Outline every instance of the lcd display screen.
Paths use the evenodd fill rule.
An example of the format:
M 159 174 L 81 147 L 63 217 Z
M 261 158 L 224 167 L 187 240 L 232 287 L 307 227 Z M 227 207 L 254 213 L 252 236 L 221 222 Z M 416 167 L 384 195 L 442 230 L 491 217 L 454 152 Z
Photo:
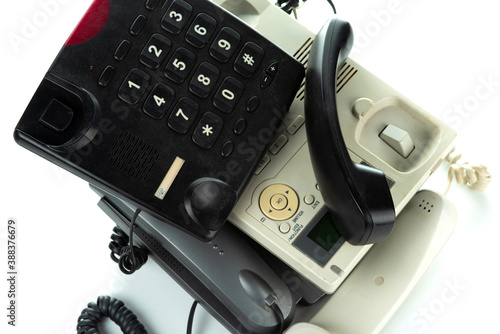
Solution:
M 327 252 L 329 252 L 341 237 L 340 233 L 338 231 L 335 227 L 331 218 L 329 214 L 325 214 L 318 222 L 313 229 L 306 236 L 322 248 Z

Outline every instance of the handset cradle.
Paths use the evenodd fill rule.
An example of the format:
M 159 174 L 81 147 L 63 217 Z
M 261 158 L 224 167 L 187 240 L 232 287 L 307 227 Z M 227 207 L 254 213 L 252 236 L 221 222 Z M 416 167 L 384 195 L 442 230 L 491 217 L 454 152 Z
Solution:
M 324 25 L 314 40 L 309 58 L 306 79 L 305 114 L 308 142 L 314 173 L 322 195 L 337 228 L 348 242 L 355 245 L 362 245 L 383 241 L 390 235 L 395 221 L 395 213 L 393 201 L 387 181 L 383 172 L 369 166 L 353 163 L 346 148 L 340 127 L 336 100 L 337 72 L 347 58 L 353 42 L 353 33 L 350 24 L 334 17 Z

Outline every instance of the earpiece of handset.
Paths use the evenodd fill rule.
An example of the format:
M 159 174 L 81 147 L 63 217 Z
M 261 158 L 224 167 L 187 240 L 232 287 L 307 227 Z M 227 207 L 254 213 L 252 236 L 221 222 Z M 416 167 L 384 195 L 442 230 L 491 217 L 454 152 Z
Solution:
M 393 201 L 387 181 L 383 172 L 374 168 L 352 162 L 344 142 L 337 112 L 336 93 L 336 82 L 338 69 L 343 65 L 352 47 L 353 33 L 350 24 L 334 17 L 324 25 L 314 40 L 309 58 L 306 79 L 305 113 L 308 142 L 314 173 L 326 205 L 338 230 L 349 243 L 356 245 L 370 244 L 385 240 L 391 233 L 395 220 L 395 213 Z

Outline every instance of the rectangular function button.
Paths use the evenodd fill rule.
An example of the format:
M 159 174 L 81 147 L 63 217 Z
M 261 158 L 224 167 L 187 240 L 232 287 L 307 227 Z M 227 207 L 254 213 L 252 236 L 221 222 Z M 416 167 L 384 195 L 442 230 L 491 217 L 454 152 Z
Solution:
M 157 69 L 166 57 L 171 47 L 171 41 L 167 38 L 159 34 L 155 34 L 151 36 L 148 42 L 143 49 L 140 55 L 140 59 L 141 63 L 152 69 Z
M 292 123 L 288 126 L 287 131 L 289 134 L 294 135 L 300 128 L 305 122 L 305 120 L 304 116 L 300 115 L 298 115 Z
M 256 170 L 254 172 L 255 175 L 259 175 L 266 166 L 270 163 L 271 159 L 268 155 L 264 155 L 257 166 Z
M 145 6 L 148 10 L 152 10 L 155 9 L 160 2 L 162 0 L 147 0 Z
M 132 69 L 122 84 L 118 92 L 119 98 L 126 102 L 130 104 L 136 104 L 141 98 L 144 94 L 148 87 L 150 80 L 150 76 L 146 73 L 140 70 L 136 69 Z
M 181 0 L 176 0 L 171 3 L 164 16 L 163 16 L 161 24 L 162 28 L 173 34 L 178 34 L 183 28 L 186 24 L 188 20 L 191 15 L 193 9 L 191 5 Z
M 192 136 L 192 140 L 199 146 L 205 149 L 209 149 L 213 146 L 223 127 L 223 120 L 218 116 L 210 112 L 205 113 L 196 127 Z
M 114 55 L 114 59 L 118 61 L 122 61 L 125 58 L 129 51 L 131 46 L 131 43 L 127 40 L 123 40 L 120 44 L 116 49 Z
M 175 91 L 170 87 L 162 83 L 158 83 L 153 89 L 146 101 L 144 105 L 143 110 L 146 114 L 153 118 L 157 119 L 161 119 L 165 114 L 171 105 L 175 96 Z
M 129 31 L 133 36 L 137 36 L 142 30 L 146 24 L 147 20 L 147 18 L 143 15 L 138 15 L 132 24 Z
M 280 135 L 269 148 L 270 153 L 271 153 L 274 155 L 276 155 L 284 146 L 288 141 L 288 138 L 284 135 Z
M 264 57 L 264 51 L 261 47 L 256 44 L 252 42 L 247 42 L 240 52 L 234 63 L 234 70 L 239 73 L 245 77 L 250 78 L 254 74 L 261 62 Z
M 165 69 L 165 76 L 171 80 L 176 83 L 182 83 L 186 79 L 188 75 L 191 71 L 196 61 L 196 57 L 194 53 L 182 47 L 177 49 L 168 63 Z
M 98 84 L 102 87 L 106 87 L 109 83 L 113 77 L 115 73 L 115 68 L 109 65 L 103 70 L 98 80 Z
M 208 15 L 204 13 L 200 13 L 195 19 L 191 25 L 186 35 L 186 41 L 192 45 L 198 48 L 203 48 L 208 42 L 210 38 L 215 30 L 217 23 L 215 19 Z

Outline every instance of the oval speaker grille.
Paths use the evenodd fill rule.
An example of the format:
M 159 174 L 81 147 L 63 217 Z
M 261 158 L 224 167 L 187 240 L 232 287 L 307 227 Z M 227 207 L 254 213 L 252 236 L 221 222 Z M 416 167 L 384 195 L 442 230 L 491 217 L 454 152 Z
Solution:
M 159 155 L 156 148 L 150 145 L 138 137 L 128 132 L 122 132 L 107 156 L 108 162 L 116 168 L 128 175 L 138 180 L 146 180 L 150 171 L 159 157 Z

